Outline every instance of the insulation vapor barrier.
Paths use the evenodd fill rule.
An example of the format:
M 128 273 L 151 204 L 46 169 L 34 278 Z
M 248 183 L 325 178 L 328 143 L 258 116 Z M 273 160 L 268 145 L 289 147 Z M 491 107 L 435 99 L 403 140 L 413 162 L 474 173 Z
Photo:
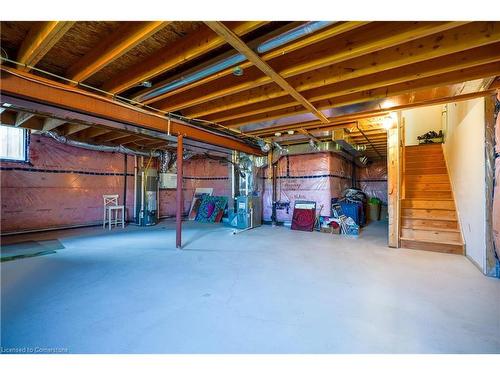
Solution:
M 276 219 L 280 222 L 291 222 L 295 200 L 309 200 L 317 202 L 318 213 L 322 205 L 321 215 L 328 217 L 331 213 L 331 198 L 339 198 L 344 190 L 352 186 L 352 164 L 341 156 L 326 152 L 319 153 L 284 156 L 279 159 L 277 169 L 277 196 L 278 206 Z M 263 201 L 263 219 L 271 222 L 272 208 L 272 180 L 267 177 L 267 169 L 266 167 Z
M 103 220 L 103 194 L 119 194 L 121 204 L 123 201 L 125 181 L 127 185 L 127 208 L 126 213 L 131 219 L 133 210 L 134 168 L 133 157 L 128 156 L 126 171 L 124 154 L 88 150 L 69 146 L 45 136 L 31 135 L 29 149 L 29 163 L 9 162 L 1 162 L 1 187 L 2 193 L 1 224 L 3 233 L 19 231 L 81 225 L 95 224 Z
M 492 224 L 494 247 L 496 253 L 497 259 L 500 259 L 500 113 L 500 97 L 497 96 L 495 113 L 496 117 L 495 128 L 495 147 L 494 149 L 495 153 L 494 176 L 493 208 L 492 217 Z
M 381 200 L 386 205 L 388 200 L 387 185 L 387 160 L 383 159 L 372 162 L 365 167 L 357 167 L 356 174 L 357 186 L 370 198 L 375 197 Z
M 220 196 L 231 196 L 231 183 L 229 171 L 230 164 L 222 161 L 207 159 L 190 159 L 183 162 L 183 213 L 187 214 L 189 210 L 195 189 L 198 188 L 213 188 L 213 195 Z M 176 210 L 176 189 L 160 189 L 160 216 L 175 216 Z

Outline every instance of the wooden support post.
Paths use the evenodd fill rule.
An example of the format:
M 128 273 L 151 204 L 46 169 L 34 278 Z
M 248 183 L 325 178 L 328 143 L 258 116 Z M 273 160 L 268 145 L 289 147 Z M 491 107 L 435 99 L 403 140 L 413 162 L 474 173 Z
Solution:
M 177 180 L 176 201 L 177 205 L 176 214 L 176 248 L 182 248 L 181 234 L 182 230 L 182 221 L 183 199 L 182 189 L 183 185 L 183 135 L 179 134 L 177 138 Z
M 399 248 L 399 242 L 400 202 L 401 154 L 400 118 L 398 115 L 398 120 L 388 131 L 387 137 L 388 151 L 387 155 L 388 169 L 388 214 L 389 218 L 388 229 L 388 246 L 390 247 Z

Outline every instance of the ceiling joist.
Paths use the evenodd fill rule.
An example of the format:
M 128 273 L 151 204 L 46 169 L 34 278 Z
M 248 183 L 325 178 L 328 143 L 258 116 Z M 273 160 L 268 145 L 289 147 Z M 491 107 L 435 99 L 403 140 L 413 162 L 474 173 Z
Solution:
M 463 25 L 465 22 L 389 22 L 385 23 L 377 23 L 358 28 L 340 38 L 327 39 L 311 47 L 312 51 L 305 53 L 301 50 L 296 51 L 276 60 L 272 64 L 273 69 L 285 79 L 347 60 L 418 39 Z M 272 83 L 272 78 L 257 75 L 254 79 L 247 80 L 236 85 L 231 77 L 225 77 L 215 84 L 207 85 L 198 88 L 177 98 L 173 97 L 163 101 L 161 100 L 155 103 L 155 107 L 168 111 L 175 111 L 192 106 L 267 84 Z
M 423 78 L 442 75 L 442 74 L 460 71 L 464 69 L 495 62 L 500 60 L 500 42 L 492 45 L 486 46 L 436 59 L 432 59 L 415 64 L 377 73 L 371 75 L 327 85 L 322 85 L 315 89 L 303 92 L 304 96 L 312 103 L 345 95 L 379 88 Z M 263 102 L 259 102 L 216 114 L 203 117 L 207 121 L 222 122 L 244 117 L 249 115 L 268 112 L 277 109 L 285 108 L 287 103 L 291 106 L 296 103 L 284 97 L 280 97 Z M 469 77 L 463 76 L 463 80 L 468 80 Z
M 35 66 L 45 55 L 59 40 L 73 26 L 74 22 L 64 21 L 50 21 L 37 23 L 29 32 L 26 38 L 20 47 L 17 56 L 17 62 L 27 65 L 20 68 L 21 70 L 28 71 L 31 69 L 27 66 Z
M 67 121 L 58 119 L 52 118 L 47 118 L 44 120 L 44 124 L 42 130 L 43 131 L 51 131 L 66 123 L 66 122 Z
M 306 37 L 301 38 L 294 42 L 288 43 L 281 47 L 276 48 L 259 56 L 262 60 L 267 61 L 280 57 L 300 49 L 308 47 L 322 41 L 356 29 L 370 23 L 359 21 L 350 21 L 337 23 L 326 29 L 312 34 Z M 210 82 L 233 74 L 233 66 L 218 73 L 188 84 L 173 91 L 160 95 L 148 100 L 144 100 L 143 103 L 148 104 L 152 103 L 194 88 L 198 86 L 206 84 Z M 248 44 L 249 46 L 253 45 L 257 42 L 267 40 L 278 35 L 280 28 L 276 32 L 259 39 Z M 252 72 L 252 64 L 249 60 L 238 65 L 240 68 L 245 69 L 250 68 L 250 75 Z M 140 94 L 144 94 L 153 91 L 149 89 Z M 156 86 L 166 83 L 164 82 Z M 289 26 L 284 27 L 289 29 Z
M 103 90 L 115 93 L 120 93 L 140 83 L 187 62 L 204 54 L 224 44 L 224 40 L 220 37 L 214 36 L 209 28 L 205 28 L 183 38 L 174 46 L 169 46 L 129 69 L 125 74 L 121 74 L 103 85 Z M 243 35 L 260 27 L 268 22 L 263 21 L 237 22 L 232 30 L 238 35 Z
M 28 121 L 34 117 L 34 114 L 25 112 L 18 112 L 16 118 L 15 123 L 15 127 L 21 127 Z
M 418 79 L 384 87 L 380 87 L 372 90 L 363 91 L 336 97 L 332 99 L 324 99 L 314 103 L 319 110 L 324 110 L 367 101 L 371 101 L 375 99 L 383 99 L 388 97 L 402 94 L 416 90 L 421 90 L 434 87 L 448 85 L 461 82 L 465 80 L 472 80 L 495 75 L 500 73 L 500 61 L 492 63 L 473 67 L 422 79 Z M 308 113 L 299 106 L 293 105 L 287 108 L 268 112 L 262 114 L 224 122 L 222 124 L 228 127 L 240 127 L 249 124 L 272 120 L 284 117 L 288 117 Z
M 103 40 L 87 54 L 68 70 L 66 76 L 70 79 L 78 82 L 83 81 L 97 72 L 121 56 L 164 27 L 172 22 L 152 21 L 150 22 L 138 22 L 126 23 L 109 36 Z
M 320 87 L 367 76 L 385 71 L 408 66 L 407 72 L 416 71 L 409 66 L 430 60 L 434 60 L 435 70 L 461 62 L 465 63 L 479 60 L 478 53 L 493 55 L 500 40 L 500 26 L 495 24 L 488 28 L 488 23 L 473 23 L 448 31 L 439 34 L 440 40 L 436 42 L 436 36 L 431 36 L 401 45 L 397 47 L 382 50 L 374 54 L 352 59 L 293 77 L 288 81 L 297 91 L 302 92 Z M 274 86 L 265 85 L 252 88 L 238 94 L 230 94 L 195 106 L 184 111 L 186 116 L 201 117 L 239 107 L 243 105 L 260 102 L 283 96 L 283 92 Z M 199 96 L 203 97 L 204 92 L 200 91 Z M 224 87 L 218 86 L 219 90 L 223 91 Z M 214 95 L 213 91 L 207 95 Z
M 80 122 L 84 119 L 98 125 L 105 127 L 120 126 L 132 132 L 141 132 L 153 131 L 164 135 L 170 127 L 171 136 L 184 135 L 188 141 L 197 141 L 227 149 L 236 150 L 251 154 L 258 155 L 262 153 L 259 148 L 235 137 L 205 130 L 174 119 L 169 120 L 163 116 L 150 112 L 140 110 L 131 106 L 116 102 L 110 99 L 27 73 L 23 73 L 1 65 L 0 83 L 2 88 L 2 100 L 11 95 L 13 103 L 17 97 L 32 108 L 44 106 L 55 113 L 47 114 L 56 117 L 61 117 L 61 113 L 70 122 Z
M 322 121 L 322 122 L 327 123 L 329 122 L 326 116 L 316 108 L 290 85 L 286 80 L 277 73 L 251 49 L 236 35 L 221 22 L 211 21 L 205 23 L 213 30 L 231 45 L 257 67 L 269 77 L 278 85 L 297 101 Z

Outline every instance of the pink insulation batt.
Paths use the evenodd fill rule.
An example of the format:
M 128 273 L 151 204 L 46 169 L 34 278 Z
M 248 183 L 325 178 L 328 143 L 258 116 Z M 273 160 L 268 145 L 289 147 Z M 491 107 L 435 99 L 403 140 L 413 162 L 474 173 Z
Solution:
M 1 185 L 2 198 L 1 217 L 2 232 L 57 227 L 95 223 L 102 220 L 103 210 L 103 194 L 119 194 L 121 204 L 123 201 L 125 178 L 127 179 L 127 215 L 131 218 L 133 209 L 134 165 L 134 158 L 129 156 L 127 172 L 124 168 L 125 154 L 86 150 L 65 145 L 45 136 L 31 134 L 29 150 L 29 163 L 9 162 L 2 162 Z
M 183 210 L 184 214 L 188 213 L 190 207 L 194 192 L 196 188 L 214 188 L 213 195 L 222 196 L 231 196 L 231 185 L 229 171 L 229 164 L 211 159 L 189 159 L 184 162 L 183 172 L 184 176 L 183 189 Z M 160 206 L 160 216 L 175 216 L 176 210 L 176 189 L 161 189 L 159 198 Z
M 277 197 L 279 202 L 290 202 L 290 208 L 288 212 L 284 209 L 277 210 L 277 221 L 291 222 L 295 200 L 310 200 L 316 202 L 318 211 L 322 205 L 321 215 L 330 216 L 331 197 L 340 197 L 343 191 L 352 185 L 352 164 L 340 156 L 327 152 L 320 153 L 284 156 L 278 161 Z M 265 182 L 263 200 L 263 220 L 271 221 L 272 207 L 272 181 L 266 178 Z

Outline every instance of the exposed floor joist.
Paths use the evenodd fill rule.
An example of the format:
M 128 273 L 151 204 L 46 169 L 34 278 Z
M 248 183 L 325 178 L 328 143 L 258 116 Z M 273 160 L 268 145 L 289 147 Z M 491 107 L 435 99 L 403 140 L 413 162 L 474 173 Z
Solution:
M 370 69 L 370 74 L 348 79 L 352 74 L 339 72 L 335 75 L 330 75 L 332 71 L 326 70 L 320 74 L 313 72 L 302 83 L 295 81 L 297 90 L 310 100 L 319 100 L 325 97 L 331 97 L 349 93 L 361 91 L 403 82 L 415 79 L 433 76 L 500 60 L 500 43 L 492 44 L 412 64 L 403 64 L 402 66 L 386 70 L 382 66 L 378 66 L 379 70 Z M 252 104 L 254 108 L 264 107 L 274 99 L 282 103 L 287 101 L 282 98 L 284 94 L 273 88 L 260 87 L 257 89 L 251 90 L 240 96 L 235 96 L 216 102 L 206 103 L 204 112 L 185 112 L 188 116 L 202 117 L 208 120 L 217 122 L 227 120 L 232 116 L 236 116 Z M 394 65 L 394 60 L 391 60 L 391 65 Z M 215 107 L 220 103 L 220 107 Z M 500 29 L 498 37 L 500 38 Z
M 205 23 L 213 30 L 237 50 L 245 56 L 250 62 L 256 66 L 298 102 L 310 111 L 324 123 L 328 123 L 328 120 L 324 114 L 318 110 L 307 100 L 300 94 L 282 77 L 277 73 L 239 38 L 228 28 L 221 22 L 212 21 Z
M 370 24 L 353 30 L 342 38 L 328 39 L 314 45 L 313 51 L 305 53 L 300 50 L 277 59 L 272 64 L 273 69 L 285 79 L 347 60 L 405 43 L 460 26 L 464 22 L 441 22 L 419 23 L 397 22 L 386 25 Z M 180 96 L 168 98 L 168 100 L 155 102 L 154 106 L 167 111 L 175 111 L 195 105 L 271 83 L 271 78 L 250 72 L 245 72 L 246 81 L 235 85 L 231 77 L 225 77 L 218 81 L 216 85 L 207 85 Z M 214 87 L 219 88 L 214 91 Z
M 42 59 L 45 54 L 50 50 L 69 29 L 73 26 L 74 22 L 70 21 L 50 21 L 46 22 L 41 22 L 32 29 L 29 33 L 21 46 L 17 55 L 17 61 L 22 64 L 32 66 L 36 65 L 38 61 Z M 31 69 L 27 67 L 20 67 L 21 70 L 29 71 Z
M 152 21 L 150 22 L 140 22 L 126 23 L 105 39 L 69 69 L 66 75 L 69 79 L 76 81 L 83 81 L 130 50 L 143 41 L 172 22 L 160 21 Z
M 323 31 L 318 32 L 285 45 L 265 53 L 260 56 L 263 61 L 268 61 L 293 52 L 310 46 L 322 41 L 342 34 L 353 30 L 368 24 L 370 22 L 354 21 L 336 23 Z M 215 75 L 210 76 L 185 85 L 179 88 L 174 91 L 159 95 L 151 99 L 142 102 L 148 104 L 179 94 L 183 92 L 219 79 L 229 76 L 233 74 L 233 67 L 222 70 Z M 238 65 L 243 69 L 252 68 L 252 64 L 249 60 Z M 260 39 L 267 40 L 274 35 L 271 35 Z M 151 92 L 152 88 L 141 93 L 144 94 Z M 159 82 L 158 86 L 162 84 Z
M 103 85 L 103 90 L 115 93 L 119 93 L 139 83 L 147 80 L 166 71 L 208 52 L 222 45 L 224 41 L 221 37 L 214 36 L 210 29 L 206 28 L 205 30 L 200 30 L 196 33 L 186 37 L 173 47 L 169 46 L 127 71 L 125 75 L 120 75 L 113 79 Z M 232 30 L 238 35 L 243 35 L 267 23 L 263 21 L 261 22 L 247 21 L 249 22 L 238 22 Z
M 459 83 L 465 80 L 472 80 L 495 75 L 500 74 L 500 61 L 466 69 L 461 69 L 457 71 L 426 78 L 418 79 L 384 87 L 380 87 L 375 89 L 336 97 L 314 101 L 313 104 L 320 110 L 339 107 L 362 102 L 385 98 L 398 95 L 417 90 L 421 90 L 444 85 Z M 221 124 L 228 127 L 241 127 L 248 124 L 257 123 L 265 121 L 307 113 L 301 106 L 293 105 L 283 109 L 267 112 L 262 114 L 224 122 Z
M 1 66 L 2 73 L 0 82 L 2 87 L 3 99 L 7 95 L 40 102 L 60 108 L 67 109 L 68 123 L 73 118 L 80 119 L 88 117 L 105 127 L 108 120 L 122 123 L 124 128 L 131 127 L 141 127 L 165 133 L 169 130 L 173 136 L 180 134 L 184 135 L 189 139 L 229 149 L 237 150 L 251 154 L 261 154 L 260 149 L 253 147 L 247 143 L 234 138 L 189 125 L 173 119 L 170 121 L 165 117 L 116 102 L 98 95 L 91 94 L 85 91 L 38 77 L 27 73 L 22 73 L 13 69 Z M 89 113 L 93 115 L 85 115 Z

